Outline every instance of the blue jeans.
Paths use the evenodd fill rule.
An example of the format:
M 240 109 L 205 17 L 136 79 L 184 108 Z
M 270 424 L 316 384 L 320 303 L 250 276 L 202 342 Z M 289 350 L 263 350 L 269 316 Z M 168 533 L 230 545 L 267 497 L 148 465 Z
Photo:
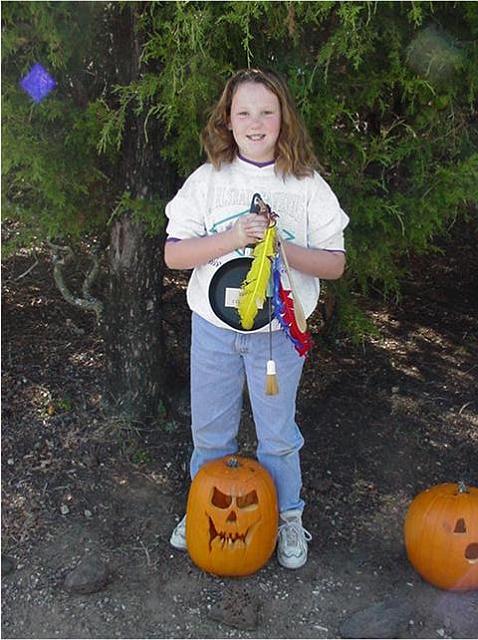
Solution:
M 279 391 L 278 395 L 270 396 L 265 395 L 266 364 L 269 359 L 269 333 L 239 333 L 233 330 L 218 328 L 193 312 L 192 319 L 191 369 L 191 397 L 192 433 L 194 448 L 190 464 L 191 479 L 206 461 L 237 452 L 237 435 L 242 411 L 244 383 L 246 379 L 258 440 L 257 459 L 270 473 L 275 483 L 280 511 L 295 509 L 303 510 L 304 504 L 299 495 L 302 485 L 299 452 L 304 440 L 295 421 L 296 396 L 304 362 L 281 330 L 272 332 L 273 358 L 276 362 Z

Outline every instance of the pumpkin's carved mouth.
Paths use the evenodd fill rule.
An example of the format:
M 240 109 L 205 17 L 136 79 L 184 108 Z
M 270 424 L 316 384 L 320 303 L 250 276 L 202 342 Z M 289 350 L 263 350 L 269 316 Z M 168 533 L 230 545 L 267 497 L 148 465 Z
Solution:
M 213 521 L 209 515 L 209 535 L 210 533 L 209 545 L 210 551 L 213 547 L 218 548 L 233 547 L 233 546 L 245 548 L 247 541 L 247 536 L 250 530 L 249 527 L 245 532 L 245 533 L 217 531 Z
M 465 557 L 468 562 L 472 564 L 474 564 L 478 563 L 478 543 L 471 543 L 466 547 L 465 552 Z

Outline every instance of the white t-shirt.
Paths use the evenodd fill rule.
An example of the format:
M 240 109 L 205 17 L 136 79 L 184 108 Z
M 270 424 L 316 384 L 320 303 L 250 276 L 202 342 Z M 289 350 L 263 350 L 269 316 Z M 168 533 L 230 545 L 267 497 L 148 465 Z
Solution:
M 204 164 L 191 174 L 177 194 L 166 206 L 166 215 L 169 220 L 166 231 L 170 238 L 183 239 L 205 236 L 226 230 L 241 216 L 248 213 L 253 195 L 257 192 L 278 216 L 277 225 L 283 239 L 303 247 L 344 251 L 343 231 L 348 224 L 349 218 L 341 208 L 335 195 L 323 178 L 315 171 L 313 176 L 300 179 L 289 176 L 285 179 L 275 173 L 273 164 L 260 167 L 237 157 L 231 164 L 224 165 L 218 171 L 209 163 Z M 206 264 L 194 268 L 187 288 L 187 300 L 190 308 L 212 324 L 224 328 L 231 328 L 215 315 L 209 301 L 209 283 L 218 269 L 227 262 L 244 255 L 244 250 L 237 250 L 222 257 L 212 259 Z M 307 318 L 311 315 L 317 304 L 320 291 L 319 279 L 292 269 L 292 277 Z

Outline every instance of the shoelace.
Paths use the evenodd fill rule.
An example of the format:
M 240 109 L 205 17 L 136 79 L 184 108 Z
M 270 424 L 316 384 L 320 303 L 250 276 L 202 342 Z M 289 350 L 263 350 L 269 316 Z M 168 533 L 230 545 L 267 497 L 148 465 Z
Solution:
M 300 521 L 293 520 L 295 521 L 284 522 L 279 526 L 278 531 L 278 536 L 283 531 L 285 535 L 285 541 L 287 546 L 296 546 L 299 542 L 302 533 L 307 542 L 310 542 L 312 540 L 312 536 L 309 531 L 305 529 L 302 525 Z

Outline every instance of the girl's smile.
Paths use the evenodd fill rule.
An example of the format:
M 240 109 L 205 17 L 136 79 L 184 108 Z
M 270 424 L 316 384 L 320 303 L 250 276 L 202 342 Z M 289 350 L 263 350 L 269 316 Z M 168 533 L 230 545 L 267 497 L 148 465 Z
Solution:
M 232 100 L 229 127 L 232 132 L 240 153 L 243 157 L 256 162 L 268 162 L 275 160 L 275 146 L 280 132 L 281 122 L 281 111 L 278 97 L 261 83 L 245 82 L 238 86 Z

